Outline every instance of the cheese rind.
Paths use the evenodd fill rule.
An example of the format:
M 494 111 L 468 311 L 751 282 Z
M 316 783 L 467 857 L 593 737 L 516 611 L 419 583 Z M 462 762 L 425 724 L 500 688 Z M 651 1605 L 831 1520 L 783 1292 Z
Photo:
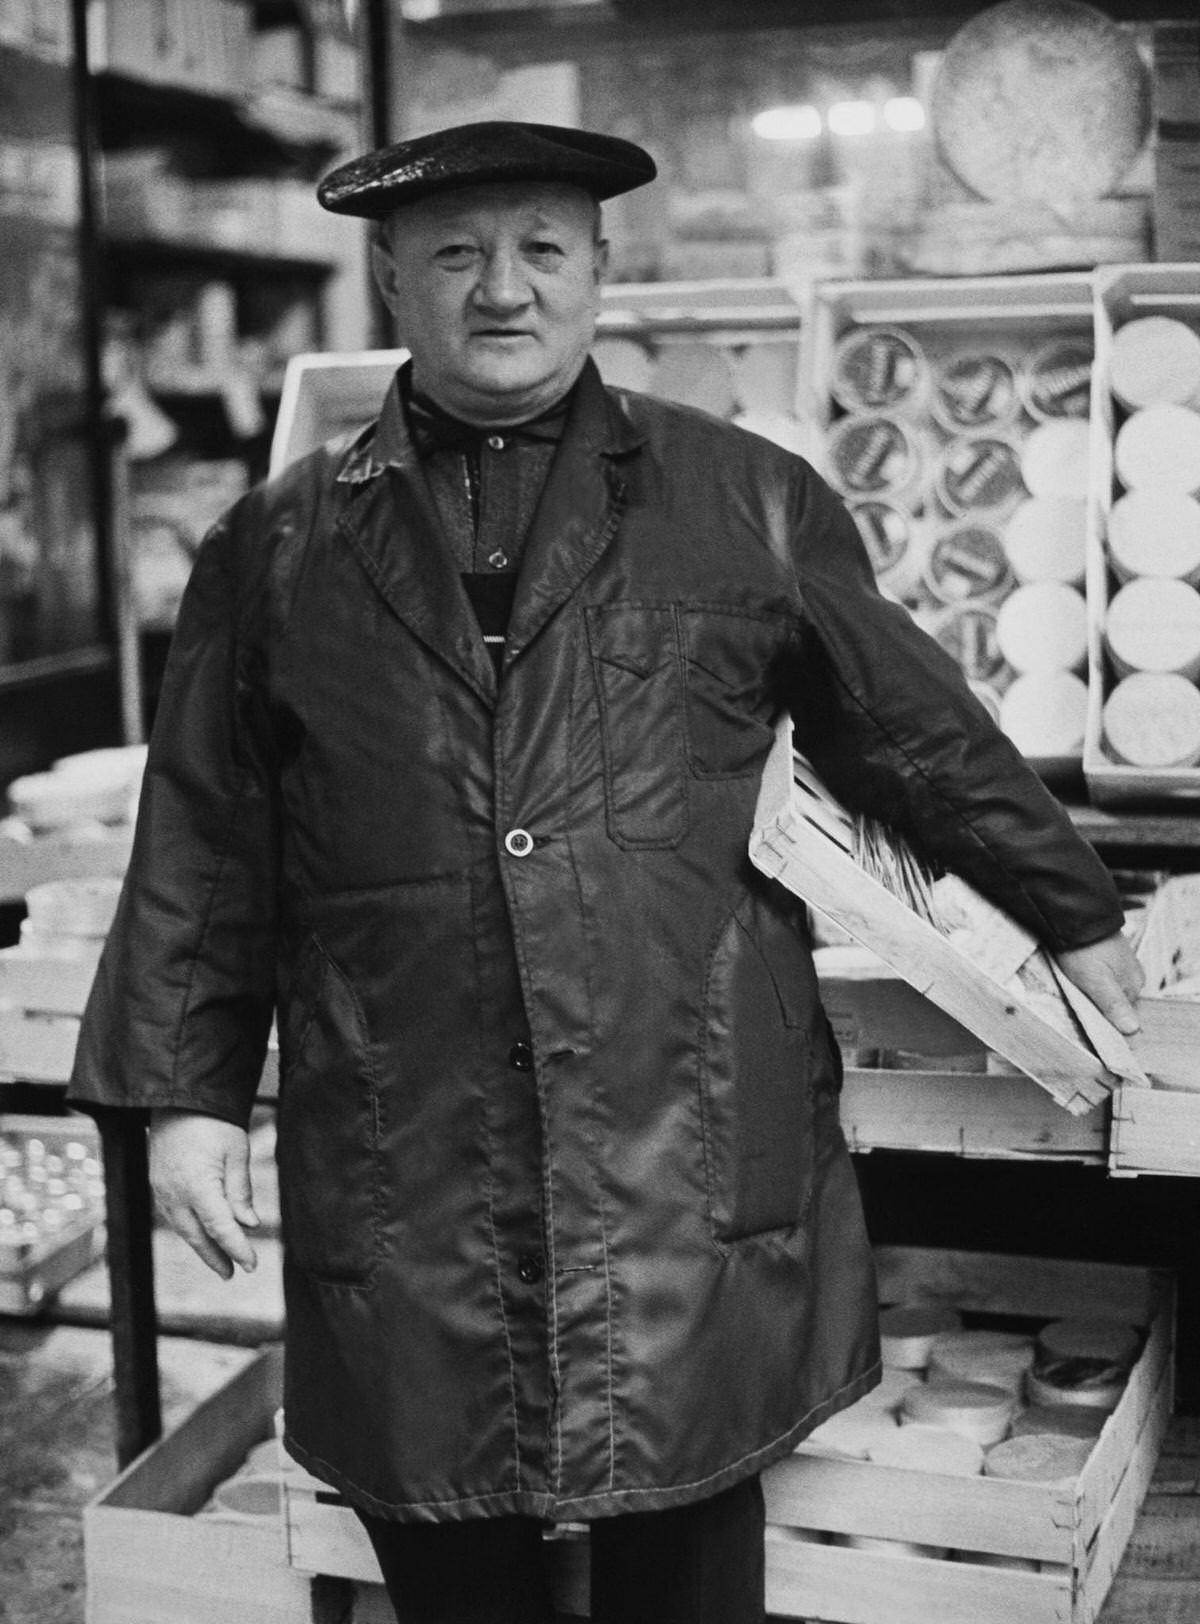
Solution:
M 1124 678 L 1113 689 L 1103 707 L 1103 732 L 1108 751 L 1116 760 L 1130 766 L 1147 769 L 1186 767 L 1200 763 L 1200 689 L 1180 675 L 1142 672 Z

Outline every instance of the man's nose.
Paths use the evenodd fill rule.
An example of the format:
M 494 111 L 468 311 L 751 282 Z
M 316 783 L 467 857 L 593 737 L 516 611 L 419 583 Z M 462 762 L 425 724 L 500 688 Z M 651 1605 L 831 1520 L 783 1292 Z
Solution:
M 518 255 L 504 250 L 499 250 L 488 255 L 475 291 L 477 303 L 496 311 L 509 311 L 522 308 L 531 298 L 530 285 Z

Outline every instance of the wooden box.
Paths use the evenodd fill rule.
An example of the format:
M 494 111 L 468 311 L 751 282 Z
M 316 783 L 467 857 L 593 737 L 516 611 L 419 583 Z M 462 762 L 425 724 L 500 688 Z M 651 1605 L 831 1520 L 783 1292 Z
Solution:
M 1097 805 L 1117 805 L 1152 800 L 1200 798 L 1200 765 L 1152 768 L 1127 765 L 1115 757 L 1105 741 L 1102 711 L 1116 678 L 1104 646 L 1104 625 L 1114 584 L 1106 555 L 1111 509 L 1121 490 L 1115 470 L 1114 440 L 1125 415 L 1108 388 L 1113 335 L 1128 320 L 1152 314 L 1189 320 L 1194 328 L 1200 319 L 1200 267 L 1193 265 L 1147 264 L 1099 270 L 1096 274 L 1096 356 L 1093 376 L 1091 486 L 1088 511 L 1089 708 L 1083 766 L 1089 796 Z
M 1109 1417 L 1077 1480 L 1052 1486 L 986 1478 L 953 1477 L 821 1456 L 811 1443 L 764 1474 L 769 1525 L 776 1531 L 767 1544 L 767 1611 L 784 1617 L 832 1619 L 845 1624 L 929 1624 L 934 1619 L 999 1624 L 1093 1624 L 1104 1600 L 1153 1472 L 1172 1407 L 1174 1297 L 1168 1278 L 1137 1268 L 886 1247 L 877 1253 L 882 1301 L 951 1303 L 979 1314 L 1037 1320 L 1076 1315 L 1121 1318 L 1146 1327 L 1144 1346 L 1115 1412 Z M 838 1535 L 949 1549 L 946 1559 L 826 1543 Z M 780 1534 L 786 1528 L 804 1531 L 803 1543 Z
M 856 329 L 882 326 L 911 336 L 934 372 L 961 350 L 991 350 L 1007 358 L 1020 374 L 1032 357 L 1050 343 L 1070 339 L 1090 351 L 1093 337 L 1093 292 L 1090 272 L 886 281 L 830 282 L 817 284 L 803 338 L 801 415 L 824 432 L 812 455 L 818 467 L 838 485 L 826 433 L 844 412 L 831 390 L 838 344 Z M 1016 584 L 1011 575 L 986 583 L 979 593 L 939 597 L 930 584 L 929 564 L 936 539 L 954 530 L 958 523 L 937 495 L 935 473 L 941 452 L 955 436 L 917 398 L 896 413 L 910 424 L 923 455 L 924 471 L 895 500 L 913 519 L 908 547 L 898 562 L 879 559 L 868 541 L 881 589 L 905 603 L 923 626 L 953 653 L 979 696 L 1004 725 L 1003 700 L 1015 674 L 996 645 L 994 623 L 997 611 Z M 1049 780 L 1074 782 L 1079 778 L 1083 738 L 1076 749 L 1026 754 L 1032 765 Z M 995 436 L 1019 445 L 1037 425 L 1022 406 Z M 1012 509 L 994 512 L 968 509 L 962 517 L 1000 535 Z M 960 609 L 976 611 L 973 635 L 957 638 L 953 627 Z
M 58 1290 L 103 1255 L 105 1240 L 103 1187 L 99 1174 L 99 1141 L 94 1123 L 82 1116 L 38 1116 L 22 1115 L 0 1116 L 0 1138 L 7 1154 L 37 1144 L 46 1155 L 62 1162 L 68 1145 L 76 1159 L 67 1167 L 43 1164 L 40 1170 L 45 1177 L 34 1213 L 38 1215 L 36 1233 L 21 1234 L 16 1184 L 27 1197 L 38 1193 L 26 1175 L 32 1169 L 23 1161 L 0 1170 L 0 1208 L 5 1220 L 0 1226 L 0 1313 L 21 1315 L 37 1313 Z M 56 1227 L 49 1227 L 52 1208 Z M 57 1180 L 57 1193 L 47 1181 Z
M 252 1445 L 271 1436 L 282 1389 L 282 1351 L 274 1347 L 262 1354 L 194 1411 L 182 1425 L 147 1450 L 86 1507 L 83 1514 L 88 1624 L 248 1624 L 334 1624 L 334 1616 L 321 1617 L 313 1583 L 287 1564 L 282 1518 L 224 1521 L 194 1515 L 206 1504 L 215 1485 L 234 1472 Z

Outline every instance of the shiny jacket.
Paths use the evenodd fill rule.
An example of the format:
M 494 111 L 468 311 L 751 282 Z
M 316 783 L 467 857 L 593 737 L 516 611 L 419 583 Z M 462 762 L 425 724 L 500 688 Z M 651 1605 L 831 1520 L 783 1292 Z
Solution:
M 749 866 L 746 841 L 774 718 L 790 706 L 800 741 L 841 794 L 886 815 L 1058 947 L 1084 944 L 1118 928 L 1121 913 L 1103 868 L 969 694 L 941 649 L 876 592 L 852 520 L 804 461 L 702 414 L 605 388 L 589 364 L 533 526 L 498 684 L 410 452 L 377 462 L 369 432 L 347 451 L 319 451 L 239 502 L 202 548 L 179 620 L 150 755 L 131 869 L 82 1033 L 72 1097 L 86 1105 L 183 1106 L 246 1123 L 276 1008 L 281 1058 L 278 1155 L 285 1224 L 288 1446 L 315 1473 L 376 1514 L 438 1520 L 512 1511 L 563 1520 L 660 1507 L 708 1495 L 765 1465 L 876 1381 L 875 1287 L 852 1169 L 838 1125 L 839 1062 L 820 1005 L 801 905 Z

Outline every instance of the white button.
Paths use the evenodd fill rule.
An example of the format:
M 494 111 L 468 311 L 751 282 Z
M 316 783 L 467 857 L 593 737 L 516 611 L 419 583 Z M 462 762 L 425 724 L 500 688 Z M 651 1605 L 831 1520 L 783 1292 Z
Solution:
M 515 857 L 524 857 L 532 852 L 534 844 L 533 838 L 528 831 L 519 828 L 509 831 L 505 836 L 504 845 L 509 854 Z
M 505 447 L 506 442 L 502 436 L 494 434 L 488 437 L 487 442 L 488 447 L 495 451 L 502 451 Z
M 497 549 L 490 554 L 487 559 L 488 564 L 492 567 L 498 570 L 504 569 L 508 566 L 509 560 L 507 554 L 502 550 Z

